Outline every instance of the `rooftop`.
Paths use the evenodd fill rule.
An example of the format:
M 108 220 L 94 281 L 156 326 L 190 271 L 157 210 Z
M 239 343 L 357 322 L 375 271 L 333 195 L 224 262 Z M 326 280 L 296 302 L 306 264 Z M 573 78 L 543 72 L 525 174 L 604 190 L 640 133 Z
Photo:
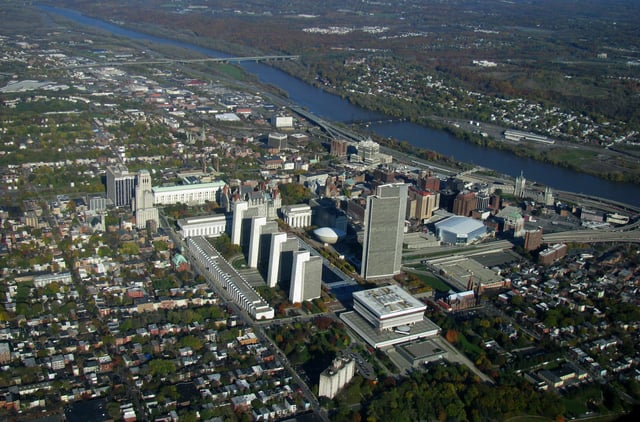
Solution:
M 353 298 L 361 303 L 380 318 L 400 312 L 404 312 L 412 310 L 418 311 L 427 308 L 424 304 L 412 296 L 400 287 L 395 285 L 391 285 L 353 293 Z
M 153 187 L 152 189 L 154 193 L 164 192 L 168 192 L 188 190 L 194 190 L 206 188 L 221 188 L 225 185 L 225 181 L 212 181 L 214 182 L 186 185 L 165 186 L 159 187 Z
M 482 222 L 468 217 L 460 216 L 453 216 L 445 220 L 435 223 L 436 230 L 442 229 L 458 234 L 463 234 L 472 232 L 484 226 Z

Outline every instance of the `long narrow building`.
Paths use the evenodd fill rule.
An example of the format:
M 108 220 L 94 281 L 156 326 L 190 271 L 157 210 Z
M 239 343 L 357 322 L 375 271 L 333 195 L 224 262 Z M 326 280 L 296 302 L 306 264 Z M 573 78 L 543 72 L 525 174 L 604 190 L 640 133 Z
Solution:
M 196 236 L 187 239 L 187 247 L 196 260 L 200 262 L 219 285 L 226 290 L 236 303 L 244 309 L 256 320 L 272 319 L 275 315 L 274 309 L 257 293 L 241 275 L 236 272 L 233 268 L 215 249 L 203 236 Z

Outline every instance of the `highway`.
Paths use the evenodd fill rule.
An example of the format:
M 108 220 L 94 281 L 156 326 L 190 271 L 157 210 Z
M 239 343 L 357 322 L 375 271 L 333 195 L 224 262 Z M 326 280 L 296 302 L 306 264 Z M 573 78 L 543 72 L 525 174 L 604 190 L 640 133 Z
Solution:
M 263 56 L 236 57 L 216 58 L 181 59 L 166 59 L 144 60 L 130 60 L 105 62 L 97 63 L 72 65 L 65 68 L 69 69 L 82 68 L 107 67 L 111 67 L 131 65 L 153 65 L 160 64 L 183 63 L 183 64 L 194 63 L 212 62 L 215 63 L 238 63 L 248 61 L 258 62 L 263 61 L 274 61 L 297 60 L 301 57 L 300 56 L 294 55 L 267 55 Z
M 572 231 L 544 234 L 543 235 L 542 239 L 544 243 L 564 243 L 568 242 L 589 243 L 621 242 L 626 243 L 640 243 L 640 230 L 638 229 L 627 231 L 597 230 L 590 230 Z
M 352 145 L 357 147 L 358 142 L 369 140 L 370 138 L 356 133 L 340 127 L 321 118 L 299 107 L 289 104 L 291 110 L 302 116 L 309 121 L 314 123 L 324 130 L 331 138 L 339 139 L 343 139 L 347 141 Z M 455 175 L 458 170 L 424 160 L 414 155 L 407 154 L 382 145 L 380 145 L 380 152 L 389 155 L 398 161 L 409 164 L 413 166 L 427 168 L 437 172 L 445 176 Z
M 439 256 L 444 256 L 443 252 L 449 252 L 448 256 L 470 256 L 489 253 L 500 252 L 507 249 L 512 249 L 514 244 L 507 240 L 500 240 L 468 246 L 438 246 L 429 248 L 413 250 L 403 253 L 403 258 L 407 259 L 402 261 L 402 265 L 420 264 L 425 259 L 430 258 L 435 258 Z

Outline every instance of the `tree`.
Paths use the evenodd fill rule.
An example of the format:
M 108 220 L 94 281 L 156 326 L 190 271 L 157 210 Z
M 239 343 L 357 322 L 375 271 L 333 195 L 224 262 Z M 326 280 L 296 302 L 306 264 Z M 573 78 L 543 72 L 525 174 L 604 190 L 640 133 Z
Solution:
M 154 376 L 164 377 L 171 374 L 175 373 L 176 369 L 175 363 L 171 360 L 161 359 L 155 359 L 149 362 L 150 373 Z

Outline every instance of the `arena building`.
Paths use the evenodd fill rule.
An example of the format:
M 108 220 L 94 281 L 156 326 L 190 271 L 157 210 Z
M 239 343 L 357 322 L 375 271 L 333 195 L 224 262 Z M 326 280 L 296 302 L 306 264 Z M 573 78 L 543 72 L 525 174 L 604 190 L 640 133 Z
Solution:
M 435 223 L 436 233 L 440 241 L 446 244 L 459 245 L 464 245 L 472 243 L 486 235 L 486 228 L 482 222 L 468 217 L 460 216 L 453 216 L 445 220 Z

